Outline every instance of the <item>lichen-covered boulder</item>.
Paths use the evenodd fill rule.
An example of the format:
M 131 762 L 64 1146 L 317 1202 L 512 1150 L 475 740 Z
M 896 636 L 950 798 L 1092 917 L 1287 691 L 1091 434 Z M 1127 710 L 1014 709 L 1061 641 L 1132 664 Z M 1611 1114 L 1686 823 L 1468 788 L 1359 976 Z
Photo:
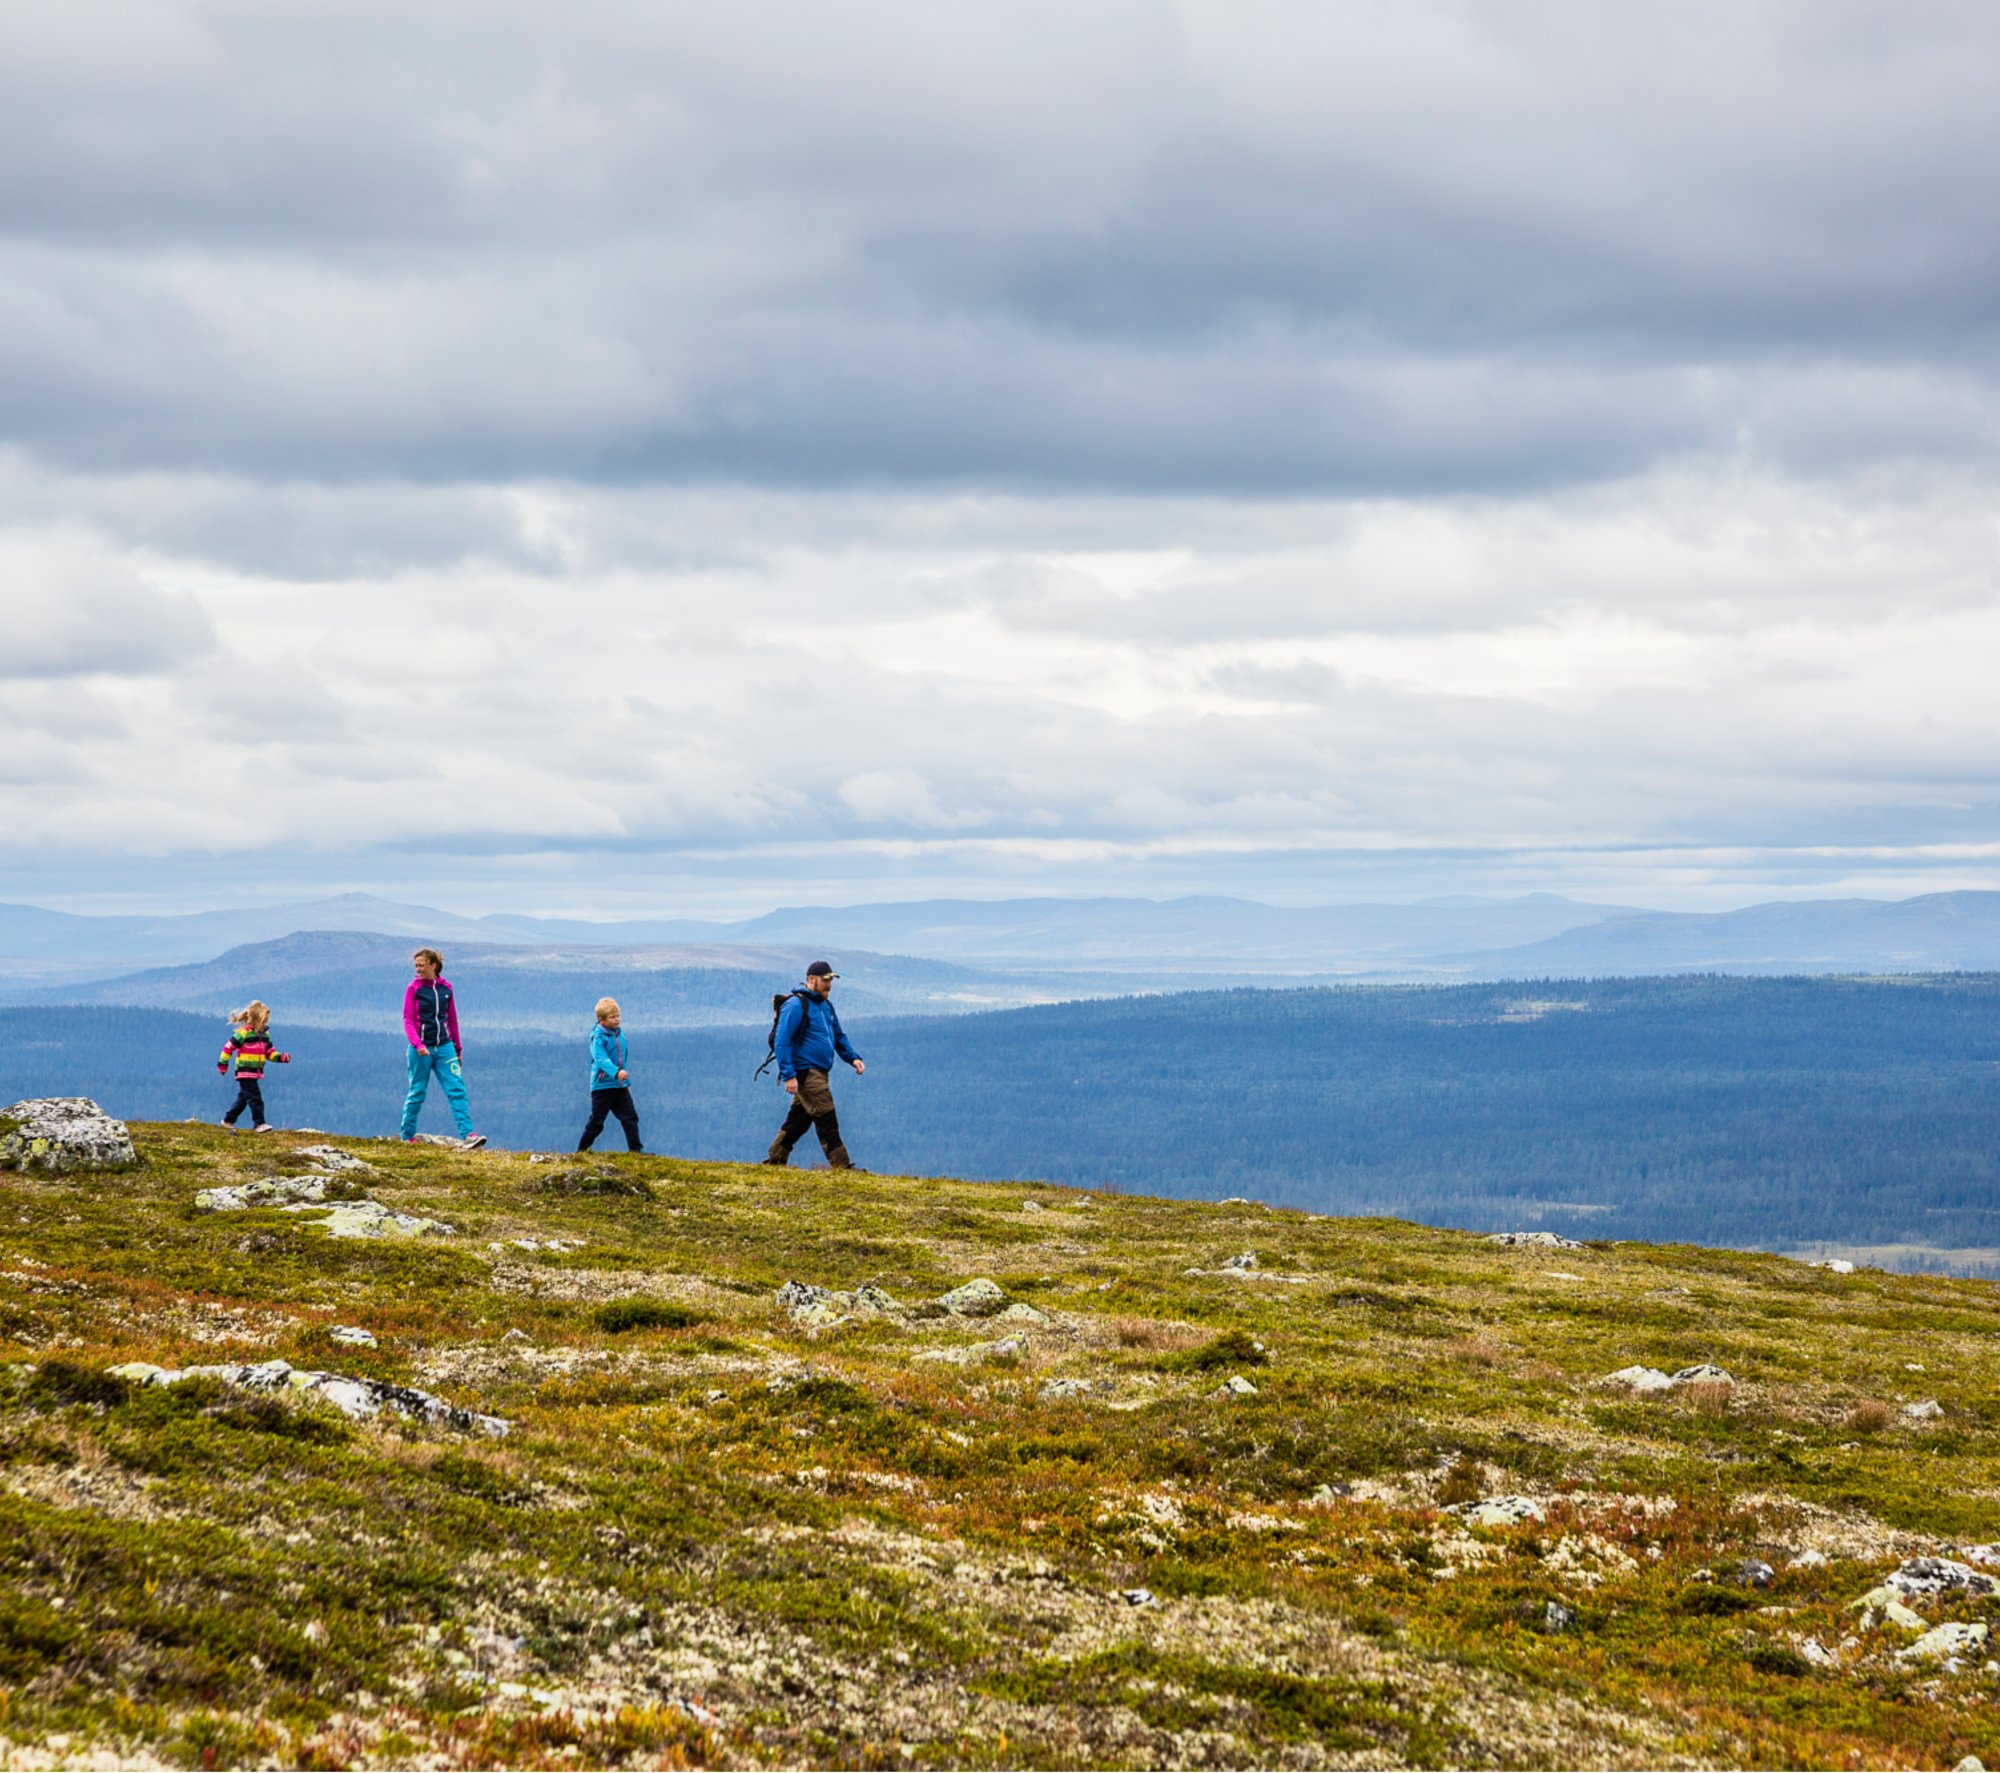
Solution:
M 137 1163 L 137 1154 L 127 1125 L 108 1116 L 92 1099 L 74 1098 L 28 1099 L 0 1110 L 0 1168 L 55 1173 L 126 1168 Z

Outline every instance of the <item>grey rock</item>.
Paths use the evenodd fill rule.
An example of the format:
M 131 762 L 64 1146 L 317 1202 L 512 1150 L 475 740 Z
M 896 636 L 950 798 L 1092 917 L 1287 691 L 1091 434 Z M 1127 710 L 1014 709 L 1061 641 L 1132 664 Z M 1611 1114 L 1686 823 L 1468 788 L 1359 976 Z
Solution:
M 319 1169 L 336 1174 L 374 1175 L 378 1173 L 373 1166 L 336 1146 L 322 1144 L 299 1148 L 298 1155 L 310 1159 Z
M 135 1362 L 107 1369 L 112 1375 L 152 1386 L 172 1386 L 195 1378 L 210 1378 L 241 1389 L 321 1397 L 352 1417 L 364 1420 L 385 1411 L 429 1425 L 501 1436 L 512 1426 L 506 1420 L 449 1405 L 433 1394 L 414 1388 L 371 1379 L 356 1379 L 319 1370 L 296 1369 L 279 1359 L 257 1364 L 202 1366 L 176 1370 Z
M 137 1164 L 137 1154 L 127 1125 L 110 1117 L 89 1097 L 25 1099 L 0 1111 L 0 1168 L 56 1174 L 125 1168 Z
M 1928 1421 L 1940 1419 L 1946 1413 L 1940 1403 L 1933 1398 L 1905 1405 L 1902 1414 L 1913 1421 Z
M 2000 1592 L 2000 1581 L 1965 1563 L 1940 1557 L 1919 1556 L 1907 1559 L 1885 1579 L 1883 1586 L 1901 1595 L 1912 1598 L 1951 1594 L 1984 1597 Z
M 1017 1302 L 1008 1306 L 994 1317 L 995 1323 L 1014 1323 L 1046 1326 L 1053 1321 L 1048 1315 L 1030 1304 Z
M 227 1211 L 263 1208 L 281 1212 L 313 1215 L 329 1235 L 338 1238 L 385 1239 L 455 1235 L 455 1228 L 446 1222 L 398 1212 L 372 1200 L 327 1199 L 329 1189 L 341 1186 L 336 1176 L 274 1177 L 233 1186 L 198 1191 L 194 1206 L 204 1211 Z
M 368 1329 L 352 1326 L 335 1326 L 328 1332 L 330 1340 L 346 1346 L 373 1347 L 379 1346 L 377 1339 Z
M 850 1321 L 853 1316 L 901 1314 L 905 1309 L 882 1289 L 868 1283 L 851 1292 L 837 1291 L 821 1286 L 790 1280 L 777 1291 L 776 1302 L 794 1324 L 812 1330 L 831 1328 Z
M 1352 1495 L 1352 1486 L 1344 1483 L 1339 1484 L 1322 1484 L 1316 1487 L 1309 1500 L 1309 1506 L 1325 1507 Z
M 1790 1559 L 1788 1568 L 1797 1569 L 1825 1568 L 1829 1561 L 1825 1555 L 1816 1549 L 1808 1548 Z
M 1453 1505 L 1443 1512 L 1459 1518 L 1471 1526 L 1494 1528 L 1542 1522 L 1546 1519 L 1546 1511 L 1540 1503 L 1529 1497 L 1512 1495 Z
M 1622 1386 L 1636 1393 L 1655 1393 L 1671 1390 L 1675 1381 L 1659 1369 L 1636 1365 L 1627 1367 L 1607 1376 L 1603 1384 Z
M 509 1329 L 502 1338 L 503 1341 L 524 1343 L 532 1340 L 526 1333 L 517 1327 Z
M 1587 1247 L 1580 1242 L 1548 1231 L 1493 1233 L 1485 1241 L 1501 1246 L 1577 1249 Z
M 1247 1252 L 1225 1259 L 1221 1265 L 1222 1271 L 1247 1272 L 1255 1270 L 1258 1266 L 1258 1258 L 1255 1252 Z
M 1135 1587 L 1119 1591 L 1118 1598 L 1129 1606 L 1140 1608 L 1156 1604 L 1156 1598 L 1150 1590 L 1144 1587 Z
M 1948 1622 L 1934 1627 L 1900 1653 L 1900 1659 L 1908 1661 L 1935 1660 L 1977 1653 L 1986 1646 L 1989 1636 L 1989 1627 L 1983 1623 Z
M 987 1317 L 999 1313 L 1008 1303 L 1005 1292 L 991 1279 L 976 1278 L 939 1296 L 937 1303 L 953 1315 L 971 1317 Z
M 282 1207 L 291 1203 L 324 1201 L 330 1178 L 323 1176 L 273 1177 L 236 1185 L 202 1190 L 196 1194 L 194 1204 L 198 1210 L 211 1211 L 245 1210 L 263 1207 Z
M 1251 1397 L 1259 1395 L 1258 1388 L 1248 1379 L 1241 1375 L 1232 1375 L 1217 1392 L 1218 1396 Z
M 1733 1386 L 1735 1381 L 1732 1375 L 1720 1366 L 1708 1362 L 1679 1369 L 1672 1377 L 1672 1382 L 1675 1387 L 1687 1384 L 1709 1384 Z
M 1853 1274 L 1856 1270 L 1856 1266 L 1851 1260 L 1832 1258 L 1814 1261 L 1810 1266 L 1826 1270 L 1839 1275 Z
M 1737 1565 L 1734 1572 L 1735 1580 L 1742 1585 L 1763 1589 L 1770 1587 L 1775 1578 L 1776 1572 L 1772 1565 L 1757 1558 L 1746 1558 Z
M 1095 1382 L 1086 1379 L 1070 1377 L 1049 1379 L 1041 1386 L 1041 1396 L 1053 1399 L 1065 1399 L 1089 1395 L 1097 1389 Z
M 1816 1639 L 1808 1638 L 1798 1644 L 1799 1653 L 1806 1662 L 1817 1668 L 1825 1668 L 1837 1665 L 1836 1656 Z
M 1216 1204 L 1234 1206 L 1249 1206 L 1255 1204 L 1245 1197 L 1226 1197 Z
M 1543 1630 L 1552 1633 L 1559 1633 L 1567 1630 L 1574 1625 L 1576 1618 L 1574 1611 L 1558 1602 L 1552 1600 L 1546 1603 L 1543 1614 Z
M 284 1207 L 277 1210 L 292 1213 L 314 1213 L 320 1215 L 317 1221 L 333 1238 L 390 1239 L 456 1235 L 455 1227 L 443 1221 L 397 1212 L 377 1202 L 363 1200 L 334 1202 L 318 1208 L 304 1205 Z
M 790 1316 L 797 1317 L 816 1308 L 832 1304 L 836 1296 L 830 1289 L 790 1279 L 779 1288 L 776 1297 L 777 1305 Z
M 1955 1764 L 1953 1773 L 1987 1773 L 1983 1761 L 1976 1755 L 1967 1755 L 1960 1762 Z
M 903 1308 L 895 1299 L 884 1290 L 872 1284 L 864 1284 L 851 1295 L 852 1308 L 863 1312 L 887 1315 L 900 1313 Z

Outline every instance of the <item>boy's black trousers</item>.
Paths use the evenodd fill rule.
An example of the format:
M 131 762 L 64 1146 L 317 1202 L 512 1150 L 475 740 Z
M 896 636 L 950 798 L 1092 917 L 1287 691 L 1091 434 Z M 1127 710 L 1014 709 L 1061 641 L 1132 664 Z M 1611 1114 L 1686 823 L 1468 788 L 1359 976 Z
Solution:
M 637 1112 L 628 1086 L 611 1087 L 591 1091 L 591 1109 L 588 1121 L 577 1148 L 580 1153 L 590 1150 L 596 1138 L 603 1130 L 608 1117 L 615 1116 L 625 1133 L 628 1149 L 635 1152 L 642 1150 Z
M 247 1108 L 250 1112 L 251 1126 L 266 1124 L 267 1118 L 261 1092 L 261 1080 L 247 1077 L 237 1077 L 238 1095 L 224 1117 L 224 1124 L 234 1126 Z

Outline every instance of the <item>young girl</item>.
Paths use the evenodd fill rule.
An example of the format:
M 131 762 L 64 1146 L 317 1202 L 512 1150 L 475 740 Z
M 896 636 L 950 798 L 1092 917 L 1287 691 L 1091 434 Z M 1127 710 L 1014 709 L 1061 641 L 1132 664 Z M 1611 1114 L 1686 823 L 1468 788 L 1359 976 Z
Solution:
M 442 1085 L 464 1149 L 475 1150 L 488 1143 L 483 1135 L 474 1132 L 462 1072 L 462 1052 L 454 992 L 442 975 L 442 958 L 436 950 L 422 947 L 411 955 L 415 976 L 406 990 L 402 1015 L 409 1048 L 407 1059 L 408 1085 L 401 1123 L 402 1140 L 412 1143 L 431 1077 L 435 1075 Z
M 625 1134 L 629 1151 L 641 1151 L 638 1117 L 629 1086 L 629 1048 L 621 1030 L 621 1010 L 616 1001 L 606 996 L 595 1005 L 597 1024 L 591 1039 L 591 1111 L 577 1151 L 588 1152 L 611 1114 L 616 1116 Z
M 290 1054 L 277 1051 L 269 1035 L 270 1011 L 262 1001 L 257 999 L 232 1015 L 233 1031 L 218 1060 L 218 1073 L 227 1076 L 233 1058 L 239 1093 L 221 1123 L 234 1128 L 247 1107 L 253 1128 L 258 1133 L 274 1130 L 268 1122 L 260 1088 L 266 1063 L 290 1063 Z

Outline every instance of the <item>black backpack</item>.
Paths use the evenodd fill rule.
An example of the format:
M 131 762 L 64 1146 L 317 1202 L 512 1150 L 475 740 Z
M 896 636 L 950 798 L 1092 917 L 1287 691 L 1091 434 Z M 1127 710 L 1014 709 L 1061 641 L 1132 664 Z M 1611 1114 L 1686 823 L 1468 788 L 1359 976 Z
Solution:
M 809 1016 L 809 1008 L 812 994 L 803 988 L 795 988 L 789 992 L 772 995 L 772 1019 L 767 1041 L 767 1053 L 763 1062 L 753 1074 L 753 1079 L 761 1077 L 775 1061 L 775 1040 L 780 1018 L 786 1005 L 795 997 L 803 1001 L 802 1016 Z

